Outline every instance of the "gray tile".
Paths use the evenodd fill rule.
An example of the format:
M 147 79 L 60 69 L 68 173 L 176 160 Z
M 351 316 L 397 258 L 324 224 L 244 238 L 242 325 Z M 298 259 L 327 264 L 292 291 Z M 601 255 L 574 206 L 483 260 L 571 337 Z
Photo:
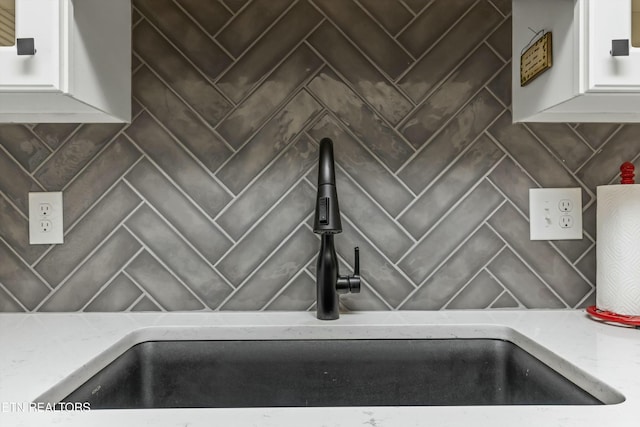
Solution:
M 453 25 L 468 9 L 473 3 L 467 0 L 451 0 L 447 1 L 435 1 L 430 3 L 428 8 L 424 9 L 412 23 L 399 35 L 398 40 L 416 57 L 421 56 L 427 49 L 431 48 L 440 37 L 453 26 Z
M 590 294 L 589 294 L 587 298 L 576 307 L 578 309 L 586 309 L 587 307 L 596 305 L 596 292 L 595 290 Z
M 566 308 L 565 304 L 558 299 L 533 273 L 530 269 L 519 260 L 509 249 L 505 249 L 499 256 L 495 258 L 487 268 L 526 308 Z
M 269 2 L 259 1 L 251 3 L 232 19 L 216 38 L 222 46 L 234 56 L 237 57 L 246 49 L 287 9 L 293 0 L 270 0 Z
M 317 162 L 318 146 L 304 134 L 292 145 L 287 148 L 284 152 L 265 172 L 258 180 L 254 181 L 244 193 L 233 201 L 230 207 L 217 219 L 217 223 L 236 240 L 245 232 L 287 191 Z M 248 167 L 245 162 L 237 164 L 238 168 Z M 268 146 L 264 142 L 260 147 Z M 252 156 L 249 161 L 254 160 Z
M 579 258 L 589 249 L 592 244 L 592 241 L 585 237 L 583 239 L 575 240 L 559 240 L 553 242 L 557 249 L 565 255 L 571 262 L 575 262 Z
M 392 307 L 397 307 L 407 295 L 415 289 L 414 285 L 410 283 L 392 263 L 388 261 L 380 254 L 379 250 L 367 242 L 361 234 L 347 221 L 342 219 L 343 232 L 335 237 L 335 244 L 338 255 L 351 264 L 354 262 L 354 247 L 358 246 L 360 250 L 360 260 L 361 276 L 366 283 L 372 288 Z M 353 268 L 341 268 L 341 274 L 352 274 Z M 358 294 L 353 296 L 354 304 L 357 304 Z M 371 300 L 376 302 L 376 308 L 380 298 L 376 297 Z M 319 250 L 320 241 L 317 246 Z
M 537 272 L 546 283 L 553 288 L 569 307 L 574 307 L 592 288 L 564 258 L 546 241 L 529 241 L 529 224 L 511 205 L 506 204 L 490 218 L 489 223 L 528 264 L 533 270 Z M 511 290 L 517 298 L 521 300 L 525 305 L 529 306 L 513 289 L 509 288 L 510 285 L 501 279 L 492 268 L 491 273 L 496 274 L 503 284 Z
M 291 310 L 300 311 L 308 309 L 316 299 L 316 283 L 309 275 L 303 272 L 290 283 L 266 308 L 266 310 L 281 311 L 289 311 Z
M 486 2 L 478 2 L 468 14 L 463 17 L 449 33 L 400 80 L 400 85 L 413 100 L 418 102 L 432 89 L 472 50 L 476 47 L 479 43 L 503 18 L 498 11 Z
M 2 124 L 0 127 L 0 146 L 4 147 L 27 171 L 32 172 L 48 157 L 51 152 L 27 127 L 15 124 Z
M 151 255 L 147 251 L 143 251 L 126 267 L 125 271 L 132 277 L 135 282 L 146 290 L 153 299 L 165 309 L 169 311 L 192 310 L 202 310 L 204 307 L 202 303 L 198 301 L 196 297 L 168 271 Z
M 488 43 L 496 50 L 503 60 L 508 61 L 512 58 L 512 27 L 511 16 L 501 24 L 487 40 Z
M 261 266 L 245 284 L 236 291 L 232 296 L 221 308 L 225 310 L 258 310 L 265 306 L 287 282 L 293 278 L 311 259 L 317 255 L 317 240 L 305 226 L 297 230 L 289 239 L 266 263 Z
M 223 0 L 223 3 L 228 7 L 234 12 L 236 12 L 242 8 L 249 0 Z M 202 0 L 197 0 L 200 1 Z
M 409 100 L 355 48 L 340 33 L 336 28 L 326 21 L 307 38 L 311 44 L 350 84 L 359 95 L 366 100 L 371 106 L 391 123 L 395 125 L 409 113 L 413 107 Z M 376 0 L 374 4 L 382 4 Z
M 141 201 L 139 197 L 124 184 L 119 184 L 108 193 L 65 237 L 65 242 L 61 245 L 57 245 L 40 260 L 35 268 L 49 284 L 55 287 L 103 241 L 138 205 Z
M 403 0 L 406 5 L 415 13 L 419 12 L 427 6 L 432 0 Z
M 184 55 L 209 78 L 214 79 L 232 62 L 231 58 L 196 25 L 183 12 L 174 2 L 153 0 L 136 0 L 135 4 L 137 9 L 165 35 L 178 49 Z
M 577 269 L 593 284 L 596 285 L 596 248 L 595 246 L 588 251 L 588 252 L 580 261 L 575 264 Z
M 395 0 L 360 0 L 360 4 L 385 28 L 393 35 L 397 34 L 413 17 L 413 15 Z
M 64 210 L 64 225 L 66 230 L 99 198 L 134 164 L 141 154 L 124 136 L 119 136 L 115 141 L 93 160 L 91 164 L 75 178 L 74 182 L 69 185 L 63 194 Z
M 234 102 L 238 103 L 287 55 L 322 18 L 320 14 L 307 2 L 300 2 L 292 8 L 249 50 L 221 77 L 217 83 L 220 90 L 230 97 Z
M 361 291 L 356 294 L 345 294 L 340 296 L 340 311 L 344 313 L 352 311 L 382 311 L 389 310 L 388 306 L 379 296 L 374 293 L 365 280 L 364 280 L 361 286 Z
M 420 147 L 443 126 L 475 94 L 502 65 L 498 58 L 488 48 L 481 46 L 405 121 L 401 127 L 401 131 L 416 148 Z M 473 99 L 472 103 L 482 102 L 486 105 L 482 109 L 476 106 L 475 115 L 496 117 L 502 107 L 486 91 L 482 91 Z M 490 108 L 489 114 L 481 112 L 485 108 Z
M 79 171 L 89 163 L 91 159 L 111 141 L 123 127 L 121 124 L 109 124 L 85 124 L 41 167 L 35 175 L 35 178 L 49 191 L 60 191 L 76 176 Z
M 591 147 L 595 149 L 600 147 L 621 125 L 613 123 L 580 123 L 574 128 L 586 141 Z
M 394 217 L 404 209 L 413 199 L 411 193 L 401 184 L 399 180 L 385 169 L 367 150 L 330 116 L 324 116 L 309 132 L 311 136 L 319 142 L 322 138 L 327 137 L 333 139 L 335 161 L 372 197 L 388 212 Z M 318 178 L 313 177 L 313 183 Z
M 146 107 L 148 111 L 152 114 L 189 150 L 213 173 L 232 153 L 231 149 L 226 146 L 223 141 L 166 86 L 145 66 L 134 75 L 132 92 Z M 221 115 L 216 119 L 222 119 Z
M 24 215 L 28 215 L 28 193 L 31 191 L 43 191 L 41 187 L 26 173 L 2 150 L 0 150 L 0 192 L 8 199 L 13 202 L 16 206 Z
M 128 219 L 126 224 L 137 237 L 178 277 L 211 309 L 215 309 L 229 294 L 232 290 L 206 262 L 199 257 L 183 239 L 179 236 L 159 217 L 147 206 L 142 206 L 132 217 Z
M 10 246 L 26 261 L 31 264 L 47 249 L 47 245 L 29 245 L 29 229 L 27 219 L 18 213 L 16 209 L 7 202 L 5 198 L 0 195 L 0 237 Z
M 521 124 L 513 124 L 510 112 L 506 111 L 488 130 L 514 158 L 520 165 L 524 166 L 529 174 L 543 187 L 579 187 L 578 183 L 575 179 L 553 155 L 537 141 L 535 137 Z
M 146 113 L 142 113 L 129 127 L 126 132 L 138 146 L 142 148 L 150 158 L 162 168 L 164 172 L 168 175 L 212 217 L 216 215 L 229 201 L 231 197 L 214 178 L 209 175 L 201 166 L 180 147 L 172 137 L 163 130 L 157 122 Z
M 490 0 L 505 16 L 511 14 L 512 4 L 511 0 Z
M 106 312 L 123 311 L 130 307 L 142 294 L 142 291 L 127 277 L 123 274 L 119 274 L 109 285 L 100 291 L 94 299 L 87 305 L 83 311 L 88 312 Z
M 502 109 L 492 96 L 483 90 L 466 106 L 462 109 L 436 137 L 414 157 L 398 175 L 413 191 L 419 193 L 452 162 L 475 141 L 478 136 L 502 110 Z
M 431 231 L 398 265 L 415 283 L 420 284 L 446 257 L 453 250 L 470 235 L 503 200 L 502 196 L 487 182 L 483 181 L 468 195 L 448 217 Z
M 68 280 L 58 287 L 48 300 L 39 309 L 46 312 L 69 311 L 77 311 L 83 308 L 100 289 L 108 281 L 121 270 L 140 248 L 140 244 L 125 230 L 120 228 L 105 242 L 91 256 Z
M 392 262 L 396 262 L 413 244 L 412 238 L 406 235 L 393 219 L 387 216 L 384 211 L 373 202 L 370 197 L 359 188 L 338 168 L 336 175 L 338 194 L 341 210 L 349 219 L 357 225 L 364 235 L 368 237 L 376 247 L 388 257 Z
M 178 0 L 178 4 L 184 8 L 191 16 L 208 34 L 213 35 L 230 19 L 231 15 L 229 11 L 218 2 L 213 1 L 191 0 Z
M 11 312 L 24 312 L 24 309 L 20 306 L 18 302 L 1 288 L 0 289 L 0 313 Z
M 640 132 L 640 124 L 627 124 L 620 129 L 598 152 L 576 175 L 595 193 L 596 186 L 609 184 L 612 180 L 619 184 L 620 165 L 624 162 L 635 158 L 640 151 L 640 138 L 637 137 Z
M 453 297 L 479 270 L 483 268 L 504 245 L 501 239 L 487 227 L 483 226 L 469 238 L 461 248 L 456 252 L 419 288 L 401 308 L 409 310 L 442 309 Z M 475 308 L 485 308 L 480 306 Z
M 512 103 L 511 80 L 512 76 L 511 71 L 511 63 L 507 63 L 503 68 L 486 86 L 505 106 L 509 107 Z
M 399 221 L 417 240 L 421 237 L 456 203 L 505 155 L 486 135 L 481 135 L 477 142 L 472 145 L 427 191 L 420 196 L 414 204 L 399 217 Z
M 573 171 L 577 169 L 594 153 L 592 149 L 582 141 L 568 124 L 554 123 L 530 123 L 526 125 L 542 142 L 553 151 L 569 169 Z
M 361 9 L 353 2 L 326 0 L 315 0 L 315 4 L 320 7 L 335 24 L 339 26 L 345 34 L 349 38 L 391 78 L 395 79 L 413 62 L 410 56 L 405 53 L 396 42 L 388 35 Z M 352 24 L 358 21 L 358 25 Z
M 297 187 L 276 205 L 274 210 L 260 220 L 256 227 L 246 235 L 244 239 L 234 246 L 216 266 L 218 270 L 233 284 L 237 286 L 267 257 L 271 254 L 274 249 L 311 213 L 314 207 L 315 193 L 308 184 L 302 181 Z
M 9 292 L 29 310 L 33 310 L 48 294 L 50 290 L 22 261 L 11 252 L 4 242 L 0 241 L 0 272 L 0 281 Z
M 504 291 L 501 285 L 489 274 L 484 269 L 458 294 L 452 300 L 446 307 L 448 309 L 480 309 L 489 307 L 500 294 Z
M 400 135 L 383 121 L 333 72 L 326 68 L 312 80 L 308 87 L 341 121 L 345 126 L 393 171 L 397 170 L 414 152 L 410 145 L 402 139 Z
M 506 157 L 500 163 L 491 173 L 488 178 L 494 184 L 507 196 L 511 203 L 518 207 L 525 215 L 529 216 L 529 189 L 538 187 L 533 180 L 531 180 L 522 169 L 517 166 L 510 158 Z
M 166 219 L 206 258 L 212 261 L 216 260 L 226 252 L 231 245 L 231 241 L 215 226 L 213 222 L 202 213 L 172 184 L 147 160 L 142 160 L 126 177 L 127 181 Z
M 214 127 L 222 116 L 231 108 L 230 104 L 205 77 L 201 74 L 144 20 L 133 31 L 132 42 L 134 51 L 171 87 L 209 123 Z
M 33 132 L 37 135 L 52 149 L 57 149 L 80 125 L 76 123 L 41 123 L 43 124 L 38 124 L 33 128 Z
M 275 110 L 282 106 L 301 84 L 313 75 L 321 65 L 320 59 L 309 49 L 305 46 L 301 45 L 276 69 L 271 73 L 251 95 L 238 106 L 236 110 L 223 121 L 218 128 L 218 132 L 235 148 L 240 147 L 268 118 Z
M 291 144 L 304 130 L 321 110 L 321 106 L 305 91 L 301 91 L 246 144 L 233 157 L 217 174 L 218 178 L 232 191 L 237 194 L 277 156 Z
M 160 307 L 149 298 L 145 295 L 141 300 L 136 303 L 131 309 L 132 312 L 147 312 L 162 311 Z
M 495 309 L 504 308 L 517 308 L 522 307 L 509 293 L 505 292 L 489 307 Z

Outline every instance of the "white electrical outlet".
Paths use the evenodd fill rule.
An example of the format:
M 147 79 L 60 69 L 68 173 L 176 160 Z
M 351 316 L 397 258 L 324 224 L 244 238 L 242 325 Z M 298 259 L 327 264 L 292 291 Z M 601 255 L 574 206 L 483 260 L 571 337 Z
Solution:
M 580 188 L 530 188 L 529 193 L 530 240 L 567 240 L 582 239 L 582 203 L 581 199 L 582 193 Z
M 63 233 L 63 205 L 62 192 L 31 192 L 29 195 L 29 234 L 30 244 L 62 244 L 64 240 Z

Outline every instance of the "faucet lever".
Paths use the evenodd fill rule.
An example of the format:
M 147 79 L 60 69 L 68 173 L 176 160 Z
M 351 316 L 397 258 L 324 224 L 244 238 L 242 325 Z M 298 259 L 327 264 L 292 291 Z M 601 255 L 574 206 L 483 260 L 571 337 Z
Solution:
M 359 255 L 359 247 L 354 247 L 354 274 L 351 276 L 339 276 L 336 285 L 337 292 L 342 294 L 349 293 L 359 293 L 361 286 Z
M 355 257 L 354 264 L 354 276 L 359 276 L 360 274 L 359 252 L 359 247 L 355 246 L 357 247 L 354 247 L 354 259 Z

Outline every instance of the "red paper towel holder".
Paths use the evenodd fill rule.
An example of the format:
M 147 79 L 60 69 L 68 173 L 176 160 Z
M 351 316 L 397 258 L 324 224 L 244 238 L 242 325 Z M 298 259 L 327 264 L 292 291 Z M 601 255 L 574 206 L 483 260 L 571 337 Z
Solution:
M 602 310 L 598 309 L 595 305 L 587 307 L 586 312 L 594 317 L 608 322 L 612 322 L 628 326 L 632 326 L 640 330 L 640 316 L 624 315 L 618 314 L 610 311 Z
M 586 312 L 594 317 L 608 322 L 612 322 L 628 326 L 632 326 L 636 328 L 640 329 L 640 316 L 630 315 L 624 315 L 609 311 L 598 309 L 595 305 L 587 307 Z M 634 184 L 634 170 L 635 168 L 633 164 L 629 162 L 625 162 L 620 167 L 621 184 Z

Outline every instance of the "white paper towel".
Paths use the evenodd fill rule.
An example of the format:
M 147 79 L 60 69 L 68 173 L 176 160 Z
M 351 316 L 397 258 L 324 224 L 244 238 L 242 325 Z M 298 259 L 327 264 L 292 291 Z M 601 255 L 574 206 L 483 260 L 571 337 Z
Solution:
M 596 255 L 597 260 L 596 295 L 596 305 L 598 309 L 606 310 L 625 315 L 640 315 L 640 184 L 597 186 L 597 232 Z

